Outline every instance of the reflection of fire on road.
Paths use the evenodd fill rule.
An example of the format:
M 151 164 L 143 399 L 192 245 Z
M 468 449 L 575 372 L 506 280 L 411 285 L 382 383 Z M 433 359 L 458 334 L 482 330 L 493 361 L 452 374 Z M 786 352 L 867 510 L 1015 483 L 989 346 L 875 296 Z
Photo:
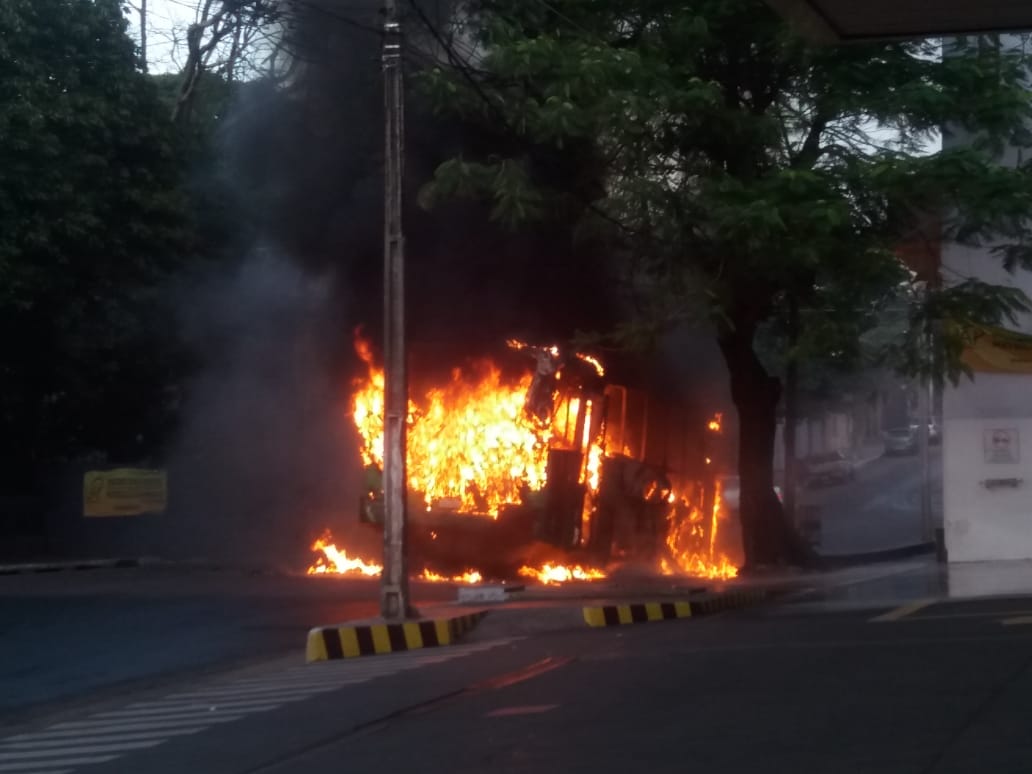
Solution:
M 657 441 L 654 425 L 665 425 L 668 435 L 677 431 L 631 389 L 604 382 L 605 368 L 594 356 L 510 341 L 510 349 L 534 357 L 535 371 L 509 379 L 495 363 L 483 362 L 468 370 L 455 369 L 448 380 L 411 397 L 409 405 L 407 455 L 410 545 L 416 566 L 424 566 L 421 580 L 475 583 L 485 577 L 512 577 L 513 573 L 545 583 L 598 580 L 607 576 L 599 566 L 613 559 L 656 562 L 663 572 L 725 578 L 735 575 L 735 566 L 716 550 L 721 513 L 719 497 L 696 498 L 705 488 L 670 469 L 666 450 L 659 465 L 648 458 Z M 356 349 L 368 372 L 355 386 L 352 412 L 367 473 L 367 492 L 360 505 L 362 522 L 382 527 L 383 396 L 384 376 L 365 340 L 356 339 Z M 378 575 L 379 565 L 352 557 L 325 538 L 312 547 L 321 554 L 309 572 Z M 710 432 L 720 433 L 722 418 L 718 413 L 707 423 Z

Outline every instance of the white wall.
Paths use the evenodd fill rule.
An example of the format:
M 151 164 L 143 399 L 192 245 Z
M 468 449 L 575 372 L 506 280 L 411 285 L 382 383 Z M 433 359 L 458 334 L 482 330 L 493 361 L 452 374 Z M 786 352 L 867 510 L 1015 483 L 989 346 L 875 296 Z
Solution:
M 958 386 L 946 390 L 943 396 L 942 427 L 942 502 L 946 549 L 950 562 L 1032 558 L 1032 376 L 1013 374 L 975 374 L 974 382 L 964 377 Z M 1032 273 L 1021 269 L 1010 276 L 986 249 L 975 250 L 953 246 L 943 250 L 942 263 L 947 269 L 946 280 L 950 272 L 1002 285 L 1017 286 L 1032 296 Z M 995 428 L 1017 429 L 1019 434 L 1019 462 L 1015 464 L 987 464 L 983 452 L 984 432 Z M 1019 488 L 988 489 L 978 482 L 1000 478 L 1020 478 L 1025 480 Z M 1032 334 L 1032 321 L 1024 317 L 1016 328 Z
M 963 419 L 950 418 L 945 421 L 943 441 L 945 532 L 949 560 L 953 562 L 1024 559 L 1032 558 L 1032 417 L 1003 416 Z M 988 463 L 984 457 L 985 432 L 995 429 L 1017 430 L 1019 442 L 1018 460 L 1015 464 Z M 1016 488 L 1001 486 L 995 489 L 986 488 L 985 481 L 1019 478 L 1022 483 Z M 1003 377 L 1007 379 L 1022 380 L 1028 377 Z M 1016 389 L 1022 389 L 1019 383 L 1012 386 Z M 1023 390 L 1029 391 L 1027 380 Z
M 964 377 L 958 387 L 945 390 L 943 403 L 943 524 L 949 560 L 954 562 L 1032 558 L 1032 376 L 991 374 L 977 374 L 973 382 Z M 991 255 L 990 247 L 974 248 L 946 245 L 942 251 L 943 279 L 947 283 L 969 277 L 1020 288 L 1032 297 L 1032 273 L 1020 270 L 1011 275 L 1004 270 L 999 259 Z M 1019 435 L 1019 461 L 1014 464 L 986 464 L 984 454 L 984 431 L 996 428 L 1017 430 Z M 989 478 L 1023 478 L 1021 487 L 988 490 L 980 483 Z M 1023 154 L 1011 148 L 1001 157 L 1001 165 L 1014 166 L 1024 161 Z M 944 148 L 956 147 L 967 142 L 963 134 L 946 132 L 943 139 Z M 1024 44 L 1019 36 L 1004 36 L 1001 40 L 1005 46 L 1019 47 Z M 1026 316 L 1014 328 L 1032 334 L 1032 319 Z
M 943 405 L 943 524 L 949 562 L 1006 560 L 1032 558 L 1032 375 L 976 373 L 973 382 L 963 376 L 959 386 L 945 390 Z M 988 250 L 947 246 L 943 252 L 943 265 L 947 269 L 945 279 L 959 275 L 980 277 L 983 281 L 1019 287 L 1032 297 L 1032 272 L 1020 271 L 1008 275 Z M 984 430 L 1017 428 L 1019 436 L 1019 461 L 1016 465 L 985 464 L 983 451 Z M 1020 488 L 988 490 L 979 483 L 989 478 L 1013 478 L 1025 479 Z M 1023 316 L 1016 328 L 1032 334 L 1032 320 Z
M 976 373 L 973 382 L 963 376 L 959 386 L 945 390 L 943 407 L 943 524 L 949 562 L 1021 559 L 1032 558 L 1032 375 Z M 1032 273 L 1021 271 L 1009 276 L 988 251 L 952 246 L 944 250 L 943 265 L 955 275 L 976 276 L 985 281 L 1019 287 L 1032 297 Z M 984 459 L 984 431 L 998 428 L 1019 430 L 1019 461 L 1016 465 L 987 464 Z M 1016 489 L 988 490 L 979 483 L 989 478 L 1012 478 L 1024 478 L 1022 486 Z M 1032 322 L 1024 317 L 1016 328 L 1032 334 Z

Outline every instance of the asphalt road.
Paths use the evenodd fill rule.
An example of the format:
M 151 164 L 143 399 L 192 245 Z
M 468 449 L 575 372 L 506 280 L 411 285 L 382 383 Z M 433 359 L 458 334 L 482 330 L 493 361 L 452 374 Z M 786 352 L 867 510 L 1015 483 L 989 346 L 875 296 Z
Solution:
M 134 683 L 158 681 L 239 662 L 267 658 L 297 649 L 310 626 L 374 616 L 378 611 L 378 584 L 377 580 L 246 575 L 242 573 L 154 568 L 126 569 L 0 576 L 0 723 L 60 700 L 88 698 Z M 455 590 L 434 584 L 413 584 L 413 598 L 416 604 L 453 599 Z
M 707 618 L 600 630 L 573 628 L 522 638 L 507 637 L 497 627 L 455 648 L 308 666 L 283 658 L 226 674 L 185 678 L 173 686 L 126 692 L 93 704 L 59 711 L 1 734 L 0 771 L 26 774 L 55 771 L 107 774 L 136 771 L 152 774 L 289 774 L 312 771 L 373 772 L 683 772 L 868 772 L 908 774 L 959 772 L 1027 772 L 1032 761 L 1032 739 L 1026 724 L 1032 705 L 1032 600 L 1014 599 L 840 610 L 788 604 Z
M 799 500 L 801 508 L 809 507 L 821 521 L 821 551 L 830 554 L 848 554 L 881 551 L 924 542 L 926 538 L 921 515 L 922 464 L 919 456 L 891 456 L 874 459 L 857 470 L 855 481 L 803 490 Z M 941 508 L 941 449 L 932 446 L 931 460 L 933 509 Z

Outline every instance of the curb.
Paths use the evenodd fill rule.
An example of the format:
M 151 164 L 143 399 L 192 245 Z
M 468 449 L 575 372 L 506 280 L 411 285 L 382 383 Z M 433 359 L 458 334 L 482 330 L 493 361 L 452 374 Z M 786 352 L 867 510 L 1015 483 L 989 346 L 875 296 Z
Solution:
M 487 610 L 473 613 L 436 619 L 428 619 L 397 624 L 376 623 L 364 624 L 346 624 L 313 628 L 308 633 L 306 649 L 306 662 L 313 662 L 385 654 L 425 648 L 451 645 L 471 629 L 486 615 Z
M 743 608 L 764 601 L 769 595 L 766 589 L 744 589 L 711 595 L 703 599 L 594 606 L 583 608 L 584 621 L 590 627 L 606 627 L 703 616 L 725 611 Z
M 8 575 L 38 573 L 49 573 L 65 571 L 80 571 L 100 569 L 106 569 L 135 568 L 141 566 L 141 560 L 123 558 L 121 559 L 68 561 L 60 562 L 43 562 L 16 564 L 0 564 L 0 575 Z
M 866 552 L 846 554 L 825 554 L 817 553 L 818 560 L 824 569 L 837 569 L 868 564 L 906 559 L 920 556 L 936 554 L 937 544 L 933 542 L 925 542 Z

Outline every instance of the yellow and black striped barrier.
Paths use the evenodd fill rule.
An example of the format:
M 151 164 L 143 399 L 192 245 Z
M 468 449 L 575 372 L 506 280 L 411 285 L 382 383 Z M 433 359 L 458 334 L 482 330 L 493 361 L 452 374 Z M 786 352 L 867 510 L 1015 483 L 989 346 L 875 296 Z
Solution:
M 313 628 L 308 635 L 306 650 L 306 662 L 312 662 L 391 653 L 453 644 L 476 625 L 487 611 L 480 611 L 469 614 L 395 624 L 380 623 L 360 624 L 345 624 Z
M 768 596 L 768 591 L 764 589 L 738 589 L 719 593 L 704 598 L 692 601 L 693 615 L 705 615 L 744 608 L 764 601 Z
M 583 608 L 585 622 L 592 627 L 614 626 L 635 623 L 641 623 L 678 618 L 689 618 L 692 614 L 691 603 L 686 601 L 658 602 L 608 605 Z
M 743 589 L 713 594 L 700 599 L 593 606 L 583 608 L 584 619 L 589 627 L 605 627 L 702 616 L 730 610 L 743 608 L 758 603 L 767 597 L 767 591 L 762 589 L 748 590 Z

